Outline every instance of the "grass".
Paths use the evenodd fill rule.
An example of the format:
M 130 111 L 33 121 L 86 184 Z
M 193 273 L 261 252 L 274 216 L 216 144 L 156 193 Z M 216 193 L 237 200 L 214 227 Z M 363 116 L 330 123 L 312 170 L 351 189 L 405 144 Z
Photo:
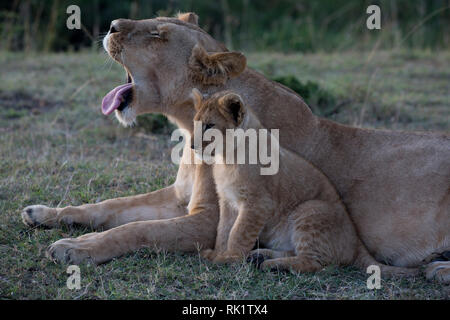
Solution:
M 155 190 L 173 183 L 177 168 L 170 161 L 171 142 L 168 135 L 150 134 L 145 127 L 122 128 L 114 118 L 101 116 L 100 102 L 103 95 L 124 80 L 123 69 L 107 61 L 105 55 L 93 53 L 34 55 L 0 53 L 2 76 L 0 83 L 0 298 L 5 299 L 335 299 L 450 299 L 450 288 L 423 279 L 383 279 L 381 290 L 366 289 L 367 275 L 351 267 L 343 268 L 330 267 L 318 273 L 297 275 L 282 273 L 261 272 L 248 265 L 217 266 L 200 259 L 197 254 L 166 253 L 143 249 L 99 266 L 81 265 L 81 290 L 68 290 L 66 267 L 49 261 L 44 255 L 46 246 L 63 237 L 75 237 L 91 230 L 65 227 L 58 229 L 26 228 L 19 217 L 20 209 L 31 204 L 44 204 L 52 206 L 76 205 Z M 339 122 L 366 127 L 379 127 L 407 130 L 450 130 L 449 78 L 450 52 L 397 51 L 376 53 L 371 59 L 367 53 L 291 55 L 257 53 L 247 55 L 250 65 L 271 77 L 294 76 L 303 81 L 316 83 L 334 97 L 339 108 L 329 116 Z

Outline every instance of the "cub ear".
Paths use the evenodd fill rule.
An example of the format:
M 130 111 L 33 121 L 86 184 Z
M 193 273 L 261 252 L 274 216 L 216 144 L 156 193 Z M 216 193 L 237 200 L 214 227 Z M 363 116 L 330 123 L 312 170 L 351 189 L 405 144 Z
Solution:
M 230 78 L 240 75 L 244 70 L 246 66 L 246 58 L 242 53 L 236 52 L 207 53 L 204 48 L 197 44 L 193 48 L 191 56 L 189 60 L 189 64 L 194 80 L 198 81 L 206 85 L 220 85 L 225 83 Z
M 234 93 L 229 93 L 222 97 L 218 100 L 219 106 L 221 110 L 224 115 L 229 117 L 233 120 L 236 125 L 240 125 L 243 120 L 245 112 L 244 105 L 242 98 L 238 95 Z
M 178 13 L 177 18 L 182 21 L 193 24 L 198 26 L 198 17 L 195 13 L 191 12 L 187 12 L 189 13 Z
M 203 96 L 199 90 L 195 88 L 193 88 L 192 93 L 191 91 L 190 98 L 191 98 L 194 105 L 195 110 L 197 111 L 200 109 L 202 100 L 203 100 Z

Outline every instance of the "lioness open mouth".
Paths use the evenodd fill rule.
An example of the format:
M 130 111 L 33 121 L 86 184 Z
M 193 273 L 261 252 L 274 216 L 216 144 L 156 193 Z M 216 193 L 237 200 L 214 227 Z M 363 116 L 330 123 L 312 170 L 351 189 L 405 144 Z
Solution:
M 133 83 L 131 77 L 127 71 L 127 83 L 119 86 L 113 89 L 108 93 L 105 96 L 102 101 L 102 111 L 104 115 L 109 115 L 116 110 L 121 112 L 128 107 L 132 100 L 132 93 Z

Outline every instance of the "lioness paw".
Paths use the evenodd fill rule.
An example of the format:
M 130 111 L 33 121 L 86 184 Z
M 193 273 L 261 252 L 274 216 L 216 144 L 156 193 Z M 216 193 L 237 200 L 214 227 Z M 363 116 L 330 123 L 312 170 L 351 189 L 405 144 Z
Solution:
M 57 262 L 65 264 L 75 264 L 77 265 L 86 260 L 90 258 L 90 254 L 86 248 L 81 248 L 79 245 L 79 240 L 75 239 L 68 238 L 59 240 L 54 243 L 47 248 L 46 256 L 50 259 Z
M 79 264 L 87 260 L 95 264 L 99 264 L 111 259 L 112 257 L 108 255 L 108 250 L 104 250 L 111 246 L 101 242 L 101 233 L 95 232 L 83 235 L 77 238 L 69 238 L 61 239 L 55 242 L 47 248 L 46 256 L 52 260 L 60 263 L 75 264 Z
M 437 261 L 429 264 L 428 265 L 425 270 L 425 274 L 427 279 L 430 280 L 436 280 L 439 282 L 446 284 L 450 284 L 450 261 Z
M 22 220 L 24 224 L 30 227 L 36 226 L 40 226 L 55 227 L 57 224 L 57 210 L 43 205 L 33 205 L 31 206 L 25 207 L 21 213 Z

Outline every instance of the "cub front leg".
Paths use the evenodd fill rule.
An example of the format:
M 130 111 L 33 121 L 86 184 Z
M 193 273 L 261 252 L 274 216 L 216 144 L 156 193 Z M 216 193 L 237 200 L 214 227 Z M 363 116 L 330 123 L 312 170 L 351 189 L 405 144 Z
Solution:
M 237 210 L 236 210 L 229 206 L 229 204 L 221 199 L 220 202 L 220 208 L 219 223 L 218 223 L 216 240 L 214 249 L 207 249 L 202 251 L 201 254 L 202 257 L 210 261 L 214 261 L 217 256 L 224 253 L 227 249 L 227 244 L 230 232 L 236 220 L 238 214 Z
M 226 251 L 216 256 L 214 260 L 215 263 L 229 263 L 242 261 L 252 249 L 267 220 L 268 215 L 267 208 L 250 207 L 250 206 L 246 204 L 241 207 L 238 216 L 231 230 L 228 241 Z

